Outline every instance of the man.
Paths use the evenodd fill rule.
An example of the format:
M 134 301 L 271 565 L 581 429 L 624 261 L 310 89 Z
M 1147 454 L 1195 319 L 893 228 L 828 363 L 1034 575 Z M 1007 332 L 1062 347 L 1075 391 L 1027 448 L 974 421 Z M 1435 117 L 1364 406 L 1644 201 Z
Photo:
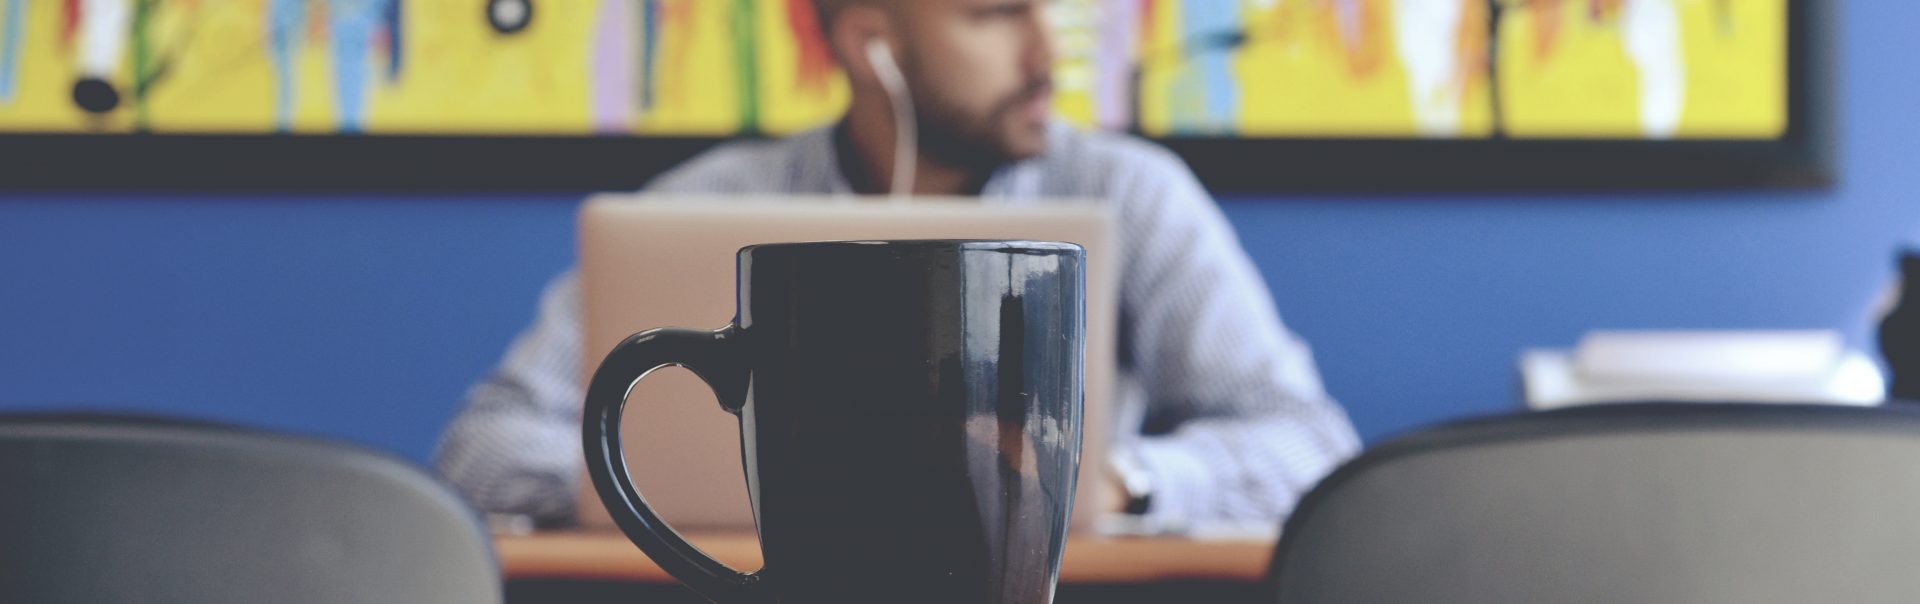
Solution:
M 1043 203 L 1046 198 L 1098 198 L 1116 206 L 1121 236 L 1121 382 L 1114 412 L 1137 437 L 1117 442 L 1115 490 L 1124 490 L 1129 510 L 1162 527 L 1214 521 L 1273 521 L 1289 513 L 1298 497 L 1360 446 L 1345 413 L 1324 392 L 1307 347 L 1280 324 L 1269 294 L 1215 204 L 1176 157 L 1147 143 L 1121 136 L 1075 132 L 1050 120 L 1052 47 L 1042 0 L 818 0 L 822 25 L 852 84 L 852 102 L 840 125 L 778 141 L 737 143 L 717 149 L 654 181 L 650 192 L 833 194 L 885 192 L 894 171 L 896 127 L 887 91 L 866 49 L 876 38 L 888 46 L 907 82 L 920 131 L 915 195 L 978 195 L 985 204 Z M 517 340 L 494 375 L 474 388 L 436 454 L 440 470 L 485 511 L 531 515 L 549 525 L 570 520 L 580 458 L 580 332 L 576 282 L 565 274 L 544 293 L 537 322 Z

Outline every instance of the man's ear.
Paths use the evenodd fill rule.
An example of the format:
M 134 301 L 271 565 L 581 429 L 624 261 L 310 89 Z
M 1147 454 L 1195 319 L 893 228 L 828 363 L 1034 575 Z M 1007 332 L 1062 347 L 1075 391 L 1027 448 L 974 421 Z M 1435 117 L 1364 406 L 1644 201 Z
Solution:
M 857 87 L 877 88 L 881 86 L 874 68 L 868 57 L 867 48 L 872 40 L 880 39 L 897 51 L 897 42 L 892 21 L 884 8 L 865 4 L 854 4 L 844 8 L 826 27 L 826 32 L 835 53 L 840 59 L 851 84 Z

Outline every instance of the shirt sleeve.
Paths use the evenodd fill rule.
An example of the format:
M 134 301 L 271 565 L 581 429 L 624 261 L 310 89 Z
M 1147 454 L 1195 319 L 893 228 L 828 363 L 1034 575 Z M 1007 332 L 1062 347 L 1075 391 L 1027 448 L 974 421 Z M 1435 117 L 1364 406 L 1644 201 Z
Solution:
M 1270 294 L 1217 205 L 1182 164 L 1168 154 L 1140 173 L 1136 195 L 1121 198 L 1121 227 L 1129 258 L 1121 287 L 1123 358 L 1146 397 L 1145 426 L 1151 433 L 1127 447 L 1154 485 L 1147 520 L 1162 527 L 1213 521 L 1270 521 L 1283 518 L 1316 482 L 1360 449 L 1360 441 L 1345 412 L 1325 392 L 1307 344 L 1282 324 Z
M 571 523 L 575 515 L 575 488 L 580 477 L 582 395 L 579 384 L 581 341 L 577 275 L 570 271 L 553 280 L 542 294 L 536 321 L 518 336 L 492 374 L 469 390 L 463 408 L 444 434 L 435 454 L 436 469 L 481 512 L 529 515 L 544 525 Z

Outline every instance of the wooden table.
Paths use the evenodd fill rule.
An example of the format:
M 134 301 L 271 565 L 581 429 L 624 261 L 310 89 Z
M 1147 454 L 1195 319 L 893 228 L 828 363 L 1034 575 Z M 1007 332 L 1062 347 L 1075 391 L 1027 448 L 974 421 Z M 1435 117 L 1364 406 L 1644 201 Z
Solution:
M 1062 585 L 1089 584 L 1208 583 L 1257 584 L 1264 578 L 1274 545 L 1270 539 L 1218 539 L 1072 537 L 1063 560 Z M 667 584 L 675 581 L 620 534 L 609 532 L 547 532 L 528 535 L 495 537 L 496 551 L 507 581 L 590 581 Z M 742 570 L 757 569 L 761 561 L 757 539 L 750 533 L 688 535 L 690 540 L 714 557 Z

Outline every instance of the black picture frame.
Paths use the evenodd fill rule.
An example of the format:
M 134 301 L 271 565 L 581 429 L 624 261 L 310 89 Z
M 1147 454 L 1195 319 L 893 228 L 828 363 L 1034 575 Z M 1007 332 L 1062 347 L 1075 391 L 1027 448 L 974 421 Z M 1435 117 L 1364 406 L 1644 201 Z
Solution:
M 1158 141 L 1180 155 L 1211 190 L 1226 193 L 1681 190 L 1744 188 L 1820 188 L 1833 183 L 1836 157 L 1834 0 L 1788 0 L 1788 124 L 1784 136 L 1772 140 L 1435 139 L 1166 138 Z M 717 138 L 418 136 L 306 136 L 300 135 L 0 134 L 0 190 L 269 191 L 572 191 L 637 189 L 658 174 L 723 141 Z

